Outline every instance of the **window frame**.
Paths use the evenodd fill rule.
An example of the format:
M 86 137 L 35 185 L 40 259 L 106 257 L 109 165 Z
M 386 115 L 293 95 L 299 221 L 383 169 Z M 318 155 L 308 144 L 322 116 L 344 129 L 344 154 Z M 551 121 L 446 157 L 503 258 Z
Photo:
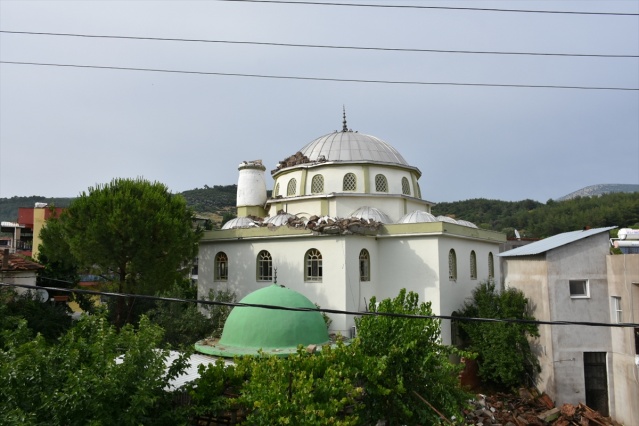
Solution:
M 371 282 L 370 263 L 371 265 L 370 258 L 370 252 L 366 249 L 361 249 L 358 260 L 359 270 L 359 274 L 360 282 Z
M 228 256 L 225 252 L 221 251 L 216 254 L 214 260 L 214 281 L 228 281 L 228 275 L 229 271 L 228 262 Z
M 376 192 L 388 193 L 389 191 L 388 180 L 384 174 L 376 174 L 375 177 L 375 188 Z
M 318 249 L 312 248 L 305 253 L 304 258 L 304 282 L 322 282 L 323 278 L 323 258 L 321 253 Z
M 297 191 L 297 182 L 296 178 L 292 178 L 288 181 L 287 186 L 287 197 L 294 196 L 296 195 Z
M 401 183 L 402 185 L 402 191 L 403 195 L 406 195 L 411 196 L 411 193 L 410 184 L 407 178 L 406 177 L 402 177 Z
M 357 190 L 357 177 L 355 173 L 349 172 L 345 174 L 343 178 L 343 182 L 342 191 L 347 192 L 353 192 Z M 348 182 L 349 186 L 347 188 L 347 184 Z M 350 187 L 352 183 L 352 190 Z
M 571 299 L 585 299 L 590 298 L 589 285 L 589 280 L 585 279 L 576 279 L 574 280 L 569 280 L 569 291 Z M 585 291 L 582 293 L 577 293 L 573 292 L 573 287 L 579 284 L 583 284 L 582 285 Z
M 455 250 L 451 248 L 449 251 L 448 259 L 449 273 L 449 281 L 457 282 L 457 263 L 456 254 Z
M 273 264 L 272 257 L 269 251 L 265 250 L 261 250 L 258 254 L 256 258 L 256 281 L 261 282 L 269 282 L 273 280 Z
M 494 265 L 494 257 L 492 252 L 489 252 L 488 255 L 488 277 L 489 279 L 493 279 L 495 278 Z
M 470 279 L 473 280 L 477 280 L 477 259 L 476 254 L 474 250 L 471 250 L 470 255 Z
M 317 174 L 312 177 L 311 182 L 311 194 L 319 194 L 324 193 L 324 178 L 322 174 Z
M 613 323 L 614 322 L 618 324 L 623 322 L 623 315 L 622 298 L 619 296 L 611 296 L 611 311 Z

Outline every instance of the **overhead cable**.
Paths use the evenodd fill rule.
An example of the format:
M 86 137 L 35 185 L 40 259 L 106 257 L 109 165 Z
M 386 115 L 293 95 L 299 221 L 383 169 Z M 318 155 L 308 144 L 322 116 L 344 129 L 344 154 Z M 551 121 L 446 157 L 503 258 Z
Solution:
M 249 45 L 283 47 L 331 49 L 375 51 L 405 52 L 414 53 L 438 53 L 461 54 L 475 54 L 533 56 L 580 57 L 609 58 L 639 58 L 639 55 L 611 54 L 590 54 L 568 53 L 524 52 L 494 51 L 455 50 L 433 49 L 409 48 L 395 48 L 352 46 L 305 44 L 268 42 L 199 39 L 177 38 L 132 36 L 102 35 L 70 33 L 37 32 L 25 31 L 18 31 L 0 30 L 0 33 L 27 35 L 60 36 L 65 37 L 93 38 L 127 40 L 160 41 L 182 42 L 205 43 Z
M 89 290 L 27 285 L 0 282 L 0 286 L 25 288 L 31 290 L 41 289 L 50 291 L 111 297 L 132 298 L 169 302 L 192 303 L 205 305 L 235 307 L 246 307 L 299 312 L 316 312 L 358 316 L 376 316 L 415 319 L 453 320 L 467 322 L 510 323 L 541 325 L 569 325 L 599 327 L 626 328 L 639 328 L 639 324 L 631 323 L 610 323 L 575 321 L 555 321 L 512 319 L 481 318 L 439 315 L 421 315 L 374 311 L 351 311 L 322 308 L 302 308 L 261 304 L 207 300 L 187 299 L 136 294 L 107 292 Z
M 342 3 L 330 2 L 298 1 L 273 0 L 217 0 L 215 1 L 228 2 L 253 3 L 278 4 L 291 4 L 304 5 L 327 6 L 363 7 L 376 8 L 418 9 L 454 10 L 465 11 L 496 12 L 523 13 L 555 14 L 588 15 L 619 16 L 639 16 L 639 13 L 611 12 L 566 11 L 540 10 L 516 9 L 487 8 L 471 7 L 435 6 L 411 5 L 383 4 Z
M 439 82 L 379 80 L 355 79 L 312 77 L 271 75 L 259 74 L 230 73 L 197 71 L 175 70 L 152 68 L 124 67 L 68 64 L 13 61 L 0 61 L 0 64 L 21 65 L 74 68 L 85 69 L 93 69 L 148 72 L 182 74 L 224 76 L 270 79 L 339 82 L 381 84 L 406 85 L 462 86 L 485 87 L 522 88 L 559 89 L 588 90 L 631 91 L 639 91 L 639 88 L 617 87 L 585 86 L 547 85 L 481 83 Z

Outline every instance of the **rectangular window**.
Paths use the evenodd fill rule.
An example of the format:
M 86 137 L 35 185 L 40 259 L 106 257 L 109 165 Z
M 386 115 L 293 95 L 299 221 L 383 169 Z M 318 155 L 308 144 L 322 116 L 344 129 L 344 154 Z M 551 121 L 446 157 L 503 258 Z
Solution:
M 622 323 L 623 321 L 623 315 L 621 301 L 621 297 L 613 296 L 611 298 L 611 307 L 612 321 L 616 323 Z
M 569 283 L 570 290 L 570 294 L 571 298 L 589 298 L 589 285 L 588 280 L 570 280 Z

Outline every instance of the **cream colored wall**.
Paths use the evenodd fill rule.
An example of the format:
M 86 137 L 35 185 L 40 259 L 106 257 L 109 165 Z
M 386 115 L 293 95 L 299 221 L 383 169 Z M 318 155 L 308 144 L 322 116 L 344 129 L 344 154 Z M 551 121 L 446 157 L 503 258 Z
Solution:
M 39 247 L 42 241 L 40 237 L 40 233 L 44 226 L 45 222 L 45 208 L 33 208 L 33 221 L 34 225 L 33 231 L 32 254 L 32 258 L 37 260 L 38 257 Z
M 610 397 L 611 401 L 611 414 L 616 420 L 625 424 L 639 424 L 639 405 L 635 402 L 639 401 L 639 368 L 636 364 L 634 329 L 629 327 L 627 328 L 614 328 L 610 329 L 612 345 L 611 364 L 609 368 L 614 384 Z M 621 297 L 623 322 L 630 323 L 639 323 L 639 284 L 632 283 L 639 283 L 639 254 L 630 254 L 626 255 L 606 255 L 609 295 Z M 614 319 L 614 312 L 610 311 L 611 319 Z
M 530 301 L 532 315 L 538 320 L 551 321 L 548 286 L 548 270 L 544 255 L 537 256 L 513 257 L 505 258 L 502 271 L 504 278 L 505 288 L 515 288 L 521 290 Z M 540 391 L 545 392 L 554 400 L 556 397 L 553 356 L 553 339 L 550 325 L 540 325 L 539 329 L 540 337 L 530 341 L 533 352 L 537 355 L 542 371 L 536 376 L 536 384 Z

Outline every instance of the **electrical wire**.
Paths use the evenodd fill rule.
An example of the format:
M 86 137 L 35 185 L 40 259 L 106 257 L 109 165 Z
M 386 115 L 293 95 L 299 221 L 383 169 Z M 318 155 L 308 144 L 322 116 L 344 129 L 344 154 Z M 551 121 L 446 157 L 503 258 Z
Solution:
M 133 298 L 169 302 L 192 303 L 206 305 L 234 307 L 250 307 L 277 310 L 303 312 L 320 312 L 344 315 L 390 317 L 413 319 L 450 320 L 467 322 L 510 323 L 541 325 L 570 325 L 596 327 L 633 328 L 639 328 L 639 324 L 631 323 L 609 323 L 574 321 L 555 321 L 512 319 L 479 318 L 438 315 L 420 315 L 373 311 L 351 311 L 322 308 L 302 308 L 235 302 L 226 302 L 211 300 L 188 299 L 125 293 L 106 292 L 90 290 L 26 285 L 0 282 L 0 286 L 25 288 L 32 290 L 45 289 L 43 290 L 79 294 L 86 294 L 99 296 Z
M 464 86 L 477 87 L 527 88 L 562 89 L 585 90 L 633 91 L 639 91 L 639 88 L 615 87 L 580 86 L 546 85 L 508 84 L 484 83 L 429 82 L 413 81 L 374 80 L 358 79 L 349 79 L 314 77 L 290 76 L 255 74 L 231 73 L 196 71 L 176 70 L 150 68 L 126 67 L 69 64 L 32 62 L 12 61 L 0 61 L 1 64 L 40 66 L 88 69 L 152 72 L 163 73 L 241 77 L 269 79 L 313 81 L 340 82 L 404 85 Z
M 0 30 L 0 33 L 24 35 L 33 35 L 105 39 L 128 40 L 159 41 L 228 44 L 284 47 L 307 48 L 352 50 L 379 51 L 420 53 L 476 54 L 526 56 L 580 57 L 597 58 L 639 58 L 639 55 L 605 54 L 552 53 L 534 52 L 490 51 L 456 50 L 431 49 L 409 48 L 395 48 L 352 46 L 305 44 L 246 41 L 220 40 L 154 37 L 101 35 L 70 33 L 37 32 L 25 31 L 20 31 Z
M 494 12 L 525 13 L 555 14 L 588 15 L 621 16 L 639 16 L 639 13 L 609 12 L 562 11 L 542 10 L 508 9 L 492 8 L 464 7 L 440 6 L 399 5 L 391 4 L 369 4 L 347 3 L 324 2 L 302 1 L 268 0 L 217 0 L 215 1 L 228 2 L 251 3 L 280 4 L 314 5 L 319 6 L 337 6 L 358 7 L 381 8 L 415 9 L 448 10 Z

